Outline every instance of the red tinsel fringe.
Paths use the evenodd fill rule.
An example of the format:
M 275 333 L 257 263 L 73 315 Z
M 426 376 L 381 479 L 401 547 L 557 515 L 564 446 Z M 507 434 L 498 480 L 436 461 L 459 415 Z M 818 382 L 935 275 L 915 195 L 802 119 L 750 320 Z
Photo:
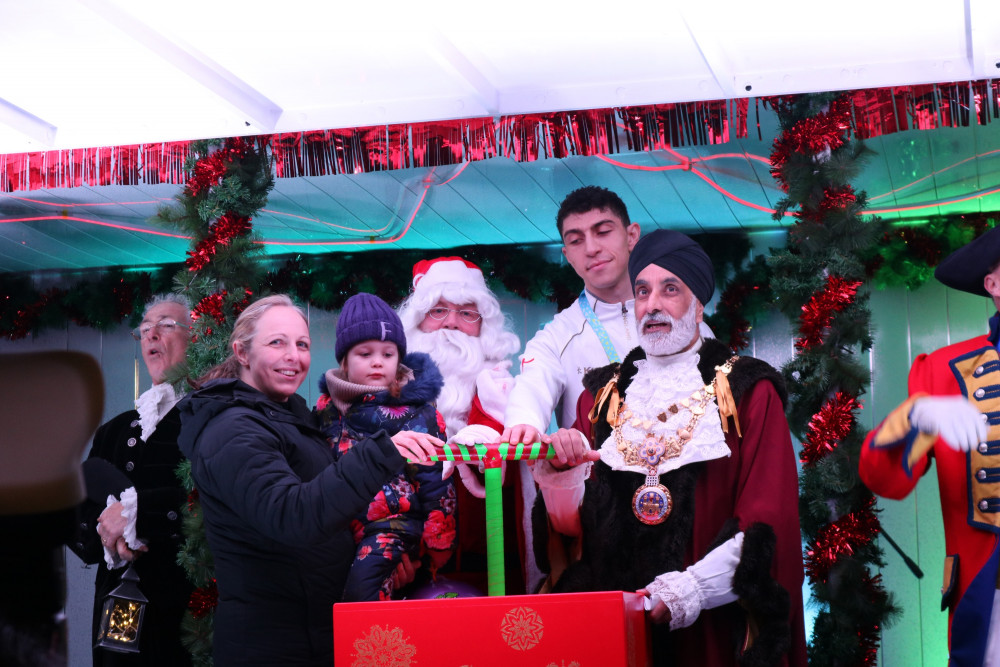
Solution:
M 273 134 L 259 138 L 271 145 L 276 178 L 363 173 L 393 169 L 439 166 L 503 157 L 519 161 L 648 150 L 668 147 L 715 145 L 747 136 L 751 110 L 748 98 L 508 116 L 498 119 L 484 118 Z M 849 93 L 806 138 L 804 127 L 801 138 L 823 147 L 815 136 L 829 137 L 842 122 L 859 138 L 866 139 L 905 130 L 984 125 L 999 117 L 1000 80 L 979 81 L 861 90 Z M 102 185 L 185 184 L 196 175 L 184 169 L 190 142 L 158 143 L 0 155 L 0 192 Z
M 839 443 L 850 433 L 856 422 L 855 411 L 862 409 L 862 404 L 855 396 L 837 391 L 810 420 L 800 459 L 804 465 L 811 465 L 836 449 Z
M 828 276 L 825 287 L 813 294 L 808 303 L 802 306 L 802 313 L 800 320 L 799 330 L 802 335 L 795 341 L 796 349 L 803 350 L 822 343 L 823 334 L 830 325 L 834 314 L 844 309 L 853 302 L 858 288 L 862 285 L 862 281 L 847 281 L 838 276 Z

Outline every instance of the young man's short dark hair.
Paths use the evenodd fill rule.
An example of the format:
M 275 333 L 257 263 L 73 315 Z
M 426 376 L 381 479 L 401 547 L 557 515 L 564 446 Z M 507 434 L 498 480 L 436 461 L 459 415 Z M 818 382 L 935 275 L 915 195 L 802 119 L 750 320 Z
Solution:
M 590 185 L 579 188 L 568 194 L 561 204 L 557 216 L 557 228 L 561 238 L 565 218 L 570 215 L 584 213 L 595 209 L 604 210 L 609 210 L 620 218 L 625 227 L 629 227 L 630 221 L 626 206 L 617 194 L 603 187 Z

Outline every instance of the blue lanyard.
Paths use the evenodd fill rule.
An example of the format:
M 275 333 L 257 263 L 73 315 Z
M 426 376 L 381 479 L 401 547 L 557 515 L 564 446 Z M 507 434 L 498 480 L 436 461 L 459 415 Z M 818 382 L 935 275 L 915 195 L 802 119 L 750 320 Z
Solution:
M 610 362 L 618 364 L 621 360 L 616 350 L 604 325 L 600 322 L 586 296 L 586 292 L 582 291 L 579 296 L 578 301 L 579 305 L 586 319 L 602 345 Z

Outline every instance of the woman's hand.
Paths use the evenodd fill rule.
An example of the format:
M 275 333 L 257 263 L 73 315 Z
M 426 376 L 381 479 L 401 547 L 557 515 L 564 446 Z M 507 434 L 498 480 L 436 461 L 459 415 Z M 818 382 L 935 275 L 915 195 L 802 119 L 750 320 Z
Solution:
M 433 464 L 431 457 L 440 453 L 439 448 L 443 448 L 445 443 L 440 439 L 425 433 L 410 431 L 401 431 L 390 437 L 401 456 L 416 463 L 428 465 Z

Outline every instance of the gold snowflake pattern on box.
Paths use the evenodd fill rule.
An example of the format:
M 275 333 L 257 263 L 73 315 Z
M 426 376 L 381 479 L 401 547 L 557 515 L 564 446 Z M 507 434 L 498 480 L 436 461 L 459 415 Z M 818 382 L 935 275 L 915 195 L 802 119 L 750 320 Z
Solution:
M 580 663 L 576 661 L 571 661 L 567 663 L 563 660 L 560 665 L 553 662 L 545 667 L 580 667 Z
M 418 649 L 409 642 L 409 638 L 404 636 L 402 628 L 387 626 L 383 627 L 375 625 L 370 628 L 367 635 L 354 641 L 354 649 L 352 667 L 411 667 Z
M 500 626 L 501 636 L 507 645 L 518 651 L 526 651 L 535 647 L 542 640 L 544 625 L 540 615 L 528 607 L 518 607 L 509 611 L 502 620 Z

